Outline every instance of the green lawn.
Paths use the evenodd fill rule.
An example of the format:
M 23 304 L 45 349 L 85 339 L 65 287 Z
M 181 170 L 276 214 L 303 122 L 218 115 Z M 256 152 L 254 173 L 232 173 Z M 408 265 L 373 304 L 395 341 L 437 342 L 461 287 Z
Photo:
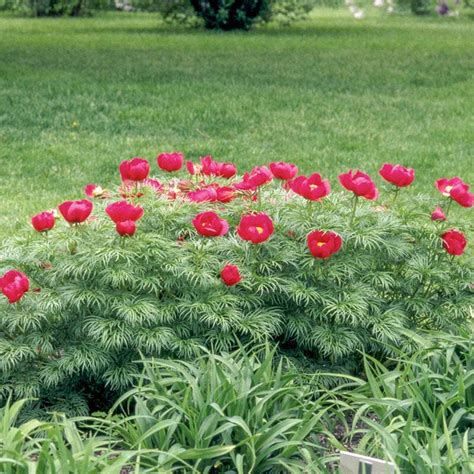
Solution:
M 457 20 L 375 15 L 358 23 L 346 11 L 318 10 L 310 21 L 290 28 L 265 28 L 246 33 L 221 33 L 176 29 L 161 25 L 158 17 L 152 14 L 110 14 L 80 19 L 29 19 L 0 16 L 0 187 L 2 235 L 12 226 L 23 225 L 31 214 L 53 206 L 63 199 L 80 197 L 82 186 L 89 182 L 112 183 L 117 177 L 118 161 L 138 155 L 151 159 L 161 150 L 182 150 L 191 159 L 211 152 L 217 159 L 236 161 L 241 169 L 274 160 L 289 160 L 299 164 L 303 172 L 318 171 L 330 177 L 335 186 L 337 173 L 355 166 L 374 174 L 383 161 L 400 162 L 417 168 L 417 189 L 435 193 L 432 182 L 436 177 L 459 175 L 474 185 L 474 20 L 466 16 Z

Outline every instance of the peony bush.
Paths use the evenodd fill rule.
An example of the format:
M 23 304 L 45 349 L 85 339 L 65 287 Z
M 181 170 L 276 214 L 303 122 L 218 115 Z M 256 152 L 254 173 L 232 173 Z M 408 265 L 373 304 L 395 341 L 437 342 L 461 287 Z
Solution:
M 65 411 L 86 412 L 95 401 L 125 390 L 133 379 L 140 356 L 194 358 L 203 344 L 216 351 L 230 350 L 239 339 L 245 342 L 273 339 L 282 347 L 324 364 L 341 364 L 360 359 L 360 350 L 379 355 L 391 353 L 391 347 L 410 347 L 410 334 L 421 329 L 441 329 L 454 332 L 469 323 L 472 274 L 470 260 L 462 256 L 467 244 L 462 222 L 452 221 L 452 205 L 460 206 L 461 215 L 474 205 L 474 195 L 460 178 L 437 180 L 437 197 L 416 196 L 409 188 L 414 179 L 414 170 L 399 165 L 383 164 L 379 179 L 352 169 L 339 175 L 339 190 L 333 191 L 334 183 L 317 173 L 299 176 L 297 166 L 283 162 L 257 167 L 240 177 L 234 164 L 218 162 L 208 155 L 196 163 L 186 161 L 181 153 L 161 153 L 157 158 L 160 177 L 149 177 L 157 169 L 140 157 L 120 163 L 121 183 L 114 190 L 91 184 L 85 187 L 85 198 L 62 202 L 57 210 L 43 211 L 32 217 L 30 230 L 3 243 L 0 256 L 0 288 L 4 296 L 0 302 L 0 397 L 35 397 Z

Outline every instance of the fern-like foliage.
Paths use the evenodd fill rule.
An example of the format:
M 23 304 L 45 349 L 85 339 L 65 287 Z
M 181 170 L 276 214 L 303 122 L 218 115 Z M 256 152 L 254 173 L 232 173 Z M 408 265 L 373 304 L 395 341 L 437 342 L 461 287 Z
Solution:
M 60 221 L 48 236 L 31 230 L 2 244 L 0 255 L 0 272 L 14 267 L 28 275 L 33 289 L 19 303 L 10 305 L 3 298 L 0 304 L 0 397 L 47 397 L 63 406 L 75 405 L 78 396 L 88 400 L 99 390 L 123 391 L 133 378 L 140 355 L 185 358 L 194 357 L 202 344 L 219 351 L 232 349 L 236 336 L 247 342 L 271 339 L 325 363 L 339 365 L 363 351 L 385 353 L 388 346 L 408 346 L 405 330 L 434 329 L 453 331 L 469 322 L 472 299 L 472 266 L 466 257 L 451 259 L 442 248 L 440 225 L 428 219 L 433 203 L 430 199 L 400 200 L 395 207 L 361 202 L 351 223 L 350 197 L 335 192 L 322 202 L 309 202 L 270 184 L 257 201 L 237 199 L 228 204 L 169 201 L 165 195 L 147 193 L 138 201 L 146 211 L 133 238 L 120 238 L 103 210 L 108 200 L 96 200 L 93 221 L 73 228 Z M 273 218 L 276 233 L 266 242 L 257 246 L 241 240 L 234 232 L 242 213 L 263 210 Z M 344 239 L 341 251 L 326 260 L 316 260 L 310 253 L 304 241 L 308 232 L 315 229 L 336 231 Z M 207 238 L 198 236 L 191 223 L 193 216 L 206 209 L 213 209 L 229 222 L 231 230 L 225 237 Z M 226 287 L 218 275 L 226 262 L 239 266 L 243 279 L 237 286 Z

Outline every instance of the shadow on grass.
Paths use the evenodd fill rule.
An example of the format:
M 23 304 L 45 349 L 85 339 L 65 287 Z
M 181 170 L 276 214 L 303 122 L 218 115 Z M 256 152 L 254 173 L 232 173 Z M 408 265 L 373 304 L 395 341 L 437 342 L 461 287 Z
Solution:
M 370 19 L 365 22 L 357 22 L 350 18 L 338 18 L 339 25 L 327 24 L 327 17 L 318 22 L 318 18 L 314 18 L 311 22 L 286 26 L 269 25 L 254 28 L 248 31 L 224 31 L 209 30 L 202 27 L 198 28 L 161 24 L 158 19 L 156 25 L 144 25 L 140 27 L 126 23 L 122 24 L 115 22 L 108 25 L 96 26 L 86 19 L 72 20 L 82 22 L 74 29 L 74 33 L 83 34 L 100 34 L 109 33 L 123 35 L 152 35 L 203 36 L 227 38 L 242 37 L 253 38 L 324 37 L 332 37 L 359 36 L 372 35 L 383 30 L 384 35 L 395 35 L 404 32 L 417 34 L 420 29 L 427 28 L 434 29 L 441 28 L 445 31 L 446 22 L 436 17 L 416 18 L 417 22 L 411 17 L 407 17 L 406 21 L 391 22 L 392 19 Z M 474 11 L 462 17 L 470 21 L 474 20 Z
M 79 28 L 73 33 L 88 34 L 94 33 L 101 34 L 107 33 L 120 34 L 135 34 L 142 35 L 153 34 L 168 35 L 172 34 L 181 35 L 188 35 L 192 36 L 198 34 L 214 37 L 269 37 L 312 36 L 339 36 L 369 33 L 383 28 L 385 32 L 396 32 L 407 28 L 401 25 L 395 25 L 388 27 L 386 23 L 374 24 L 367 24 L 353 23 L 349 20 L 345 26 L 336 26 L 324 24 L 318 24 L 316 20 L 312 26 L 302 26 L 294 25 L 289 27 L 279 26 L 258 27 L 247 31 L 220 31 L 201 28 L 191 28 L 159 24 L 155 26 L 131 27 L 114 24 L 113 26 L 97 27 L 93 25 L 88 25 L 84 22 L 84 28 Z
M 384 35 L 392 35 L 412 32 L 416 34 L 423 28 L 445 28 L 447 19 L 441 19 L 437 16 L 415 17 L 410 14 L 401 14 L 391 17 L 369 17 L 363 22 L 355 21 L 348 13 L 347 17 L 338 15 L 333 18 L 327 16 L 319 17 L 315 16 L 309 20 L 297 23 L 290 26 L 281 26 L 273 24 L 258 26 L 248 31 L 222 31 L 208 30 L 203 27 L 197 28 L 166 24 L 157 16 L 149 14 L 144 23 L 140 26 L 140 17 L 133 15 L 110 15 L 106 13 L 99 14 L 88 17 L 59 17 L 55 18 L 49 17 L 35 18 L 34 22 L 39 28 L 25 28 L 21 32 L 29 35 L 44 34 L 43 27 L 49 24 L 62 23 L 61 27 L 65 27 L 64 33 L 84 35 L 99 34 L 135 35 L 202 36 L 228 38 L 242 37 L 249 38 L 332 37 L 360 36 L 371 35 L 383 30 Z M 474 10 L 463 14 L 460 20 L 455 20 L 456 25 L 462 26 L 462 20 L 474 21 Z M 0 19 L 27 20 L 30 26 L 32 17 L 23 17 L 1 14 Z M 336 17 L 338 25 L 333 24 Z

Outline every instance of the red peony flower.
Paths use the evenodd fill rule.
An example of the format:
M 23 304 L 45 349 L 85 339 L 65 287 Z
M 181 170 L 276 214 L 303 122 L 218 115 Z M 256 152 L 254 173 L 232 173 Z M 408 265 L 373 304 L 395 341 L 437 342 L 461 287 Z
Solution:
M 283 180 L 288 180 L 292 179 L 297 175 L 298 169 L 296 165 L 291 163 L 281 162 L 273 162 L 269 164 L 269 166 L 271 172 L 276 179 Z
M 455 178 L 447 179 L 449 178 L 444 178 L 438 179 L 435 183 L 435 185 L 440 192 L 446 197 L 450 197 L 450 192 L 454 186 L 461 186 L 466 187 L 468 186 L 462 179 L 458 177 L 453 177 Z
M 39 232 L 43 232 L 51 230 L 55 224 L 55 218 L 53 212 L 46 211 L 40 213 L 36 215 L 31 218 L 31 222 L 34 229 Z
M 319 230 L 314 230 L 307 235 L 307 244 L 310 251 L 315 258 L 321 259 L 325 259 L 338 252 L 342 245 L 342 238 L 334 232 L 330 231 L 326 232 Z
M 126 221 L 137 221 L 142 217 L 144 212 L 142 207 L 133 205 L 126 201 L 120 201 L 109 204 L 105 210 L 106 212 L 112 220 L 112 221 L 116 223 Z
M 308 179 L 306 176 L 302 175 L 295 178 L 284 183 L 284 189 L 288 188 L 292 190 L 294 192 L 299 195 L 302 195 L 301 187 L 302 183 L 306 181 Z
M 326 196 L 330 193 L 330 184 L 328 180 L 322 179 L 321 174 L 315 173 L 308 177 L 304 176 L 300 176 L 293 180 L 289 181 L 289 185 L 292 190 L 296 193 L 309 200 L 315 201 L 321 199 Z
M 126 221 L 117 222 L 116 225 L 116 229 L 117 233 L 121 236 L 132 236 L 135 234 L 136 230 L 136 222 L 133 220 L 124 220 Z
M 186 161 L 186 168 L 189 174 L 193 175 L 198 174 L 199 174 L 201 170 L 201 166 L 199 165 L 197 165 L 190 161 Z
M 239 269 L 236 265 L 226 264 L 220 273 L 221 278 L 226 286 L 231 286 L 235 285 L 240 282 L 242 278 Z
M 233 185 L 235 190 L 242 191 L 254 191 L 257 187 L 248 179 L 249 175 L 248 173 L 245 173 L 242 180 L 238 182 Z
M 93 192 L 97 187 L 97 185 L 93 184 L 87 184 L 84 188 L 84 192 L 87 197 L 89 197 L 93 198 L 94 196 Z
M 404 167 L 400 165 L 396 165 L 385 163 L 379 171 L 379 174 L 387 181 L 399 187 L 405 187 L 409 185 L 413 182 L 415 175 L 414 169 Z
M 157 193 L 162 192 L 164 187 L 163 186 L 157 179 L 152 178 L 148 178 L 143 181 L 143 185 L 148 187 Z
M 69 201 L 65 201 L 57 207 L 64 218 L 68 223 L 75 224 L 84 222 L 90 215 L 93 208 L 93 204 L 89 200 L 83 199 L 85 200 Z
M 376 200 L 378 197 L 378 190 L 375 185 L 371 178 L 366 174 L 360 171 L 356 171 L 355 173 L 350 169 L 349 172 L 340 174 L 339 176 L 339 180 L 342 186 L 346 189 L 353 192 L 356 196 L 360 196 L 366 199 L 371 200 Z
M 273 176 L 269 169 L 265 166 L 255 166 L 250 173 L 245 173 L 241 182 L 234 184 L 235 189 L 242 190 L 254 190 L 259 187 L 269 182 L 273 179 Z
M 431 217 L 431 219 L 434 221 L 445 221 L 446 219 L 446 217 L 443 211 L 440 207 L 438 207 L 432 212 Z
M 229 162 L 225 162 L 223 163 L 219 163 L 217 174 L 217 176 L 229 179 L 233 177 L 237 174 L 237 169 L 235 164 Z
M 106 198 L 108 194 L 106 190 L 100 186 L 96 184 L 87 184 L 84 188 L 84 194 L 88 197 L 94 198 L 97 197 Z
M 274 232 L 274 227 L 271 219 L 266 213 L 257 213 L 255 214 L 249 214 L 243 215 L 237 228 L 238 235 L 244 240 L 250 241 L 255 244 L 266 241 Z
M 248 179 L 254 187 L 258 187 L 268 183 L 273 180 L 273 176 L 269 169 L 265 166 L 257 166 L 253 168 L 248 177 Z
M 200 189 L 187 193 L 187 197 L 188 199 L 194 202 L 213 202 L 217 200 L 217 194 L 216 190 L 212 187 Z
M 223 187 L 218 187 L 215 189 L 217 194 L 217 201 L 221 202 L 222 203 L 227 203 L 231 201 L 235 198 L 235 192 L 233 188 L 231 187 L 225 186 L 221 186 Z
M 168 172 L 172 172 L 180 170 L 183 164 L 184 158 L 183 154 L 178 152 L 171 153 L 163 153 L 157 156 L 157 163 L 160 169 Z
M 119 167 L 120 174 L 123 181 L 141 181 L 145 180 L 148 176 L 150 170 L 150 166 L 147 160 L 140 158 L 136 157 L 130 160 L 126 160 L 122 161 Z
M 219 163 L 213 160 L 212 156 L 208 155 L 200 158 L 201 164 L 201 168 L 202 174 L 206 175 L 207 176 L 213 176 L 217 175 L 219 167 Z
M 225 178 L 229 179 L 236 175 L 237 169 L 234 164 L 229 162 L 223 163 L 218 162 L 213 160 L 213 159 L 210 155 L 200 158 L 201 162 L 200 171 L 207 176 L 216 176 Z M 193 172 L 195 166 L 197 166 L 193 164 Z
M 458 256 L 463 254 L 465 248 L 467 244 L 467 241 L 463 233 L 455 229 L 451 229 L 440 235 L 443 241 L 443 245 L 445 249 L 449 254 Z
M 10 270 L 5 273 L 0 279 L 0 289 L 3 294 L 8 298 L 10 305 L 20 300 L 23 296 L 29 289 L 29 280 L 27 276 L 23 273 L 19 271 L 15 270 Z
M 211 211 L 206 211 L 208 212 L 203 212 L 196 215 L 192 222 L 195 228 L 199 234 L 206 237 L 210 237 L 223 236 L 228 232 L 229 228 L 229 224 L 225 219 L 221 219 L 216 213 Z
M 473 207 L 474 203 L 474 194 L 463 188 L 459 186 L 454 186 L 450 192 L 450 197 L 460 205 L 467 208 Z
M 474 204 L 474 195 L 469 191 L 470 187 L 463 180 L 458 177 L 455 177 L 450 179 L 444 178 L 437 180 L 435 184 L 437 188 L 444 196 L 449 197 L 454 200 L 459 204 L 464 207 L 471 208 Z

